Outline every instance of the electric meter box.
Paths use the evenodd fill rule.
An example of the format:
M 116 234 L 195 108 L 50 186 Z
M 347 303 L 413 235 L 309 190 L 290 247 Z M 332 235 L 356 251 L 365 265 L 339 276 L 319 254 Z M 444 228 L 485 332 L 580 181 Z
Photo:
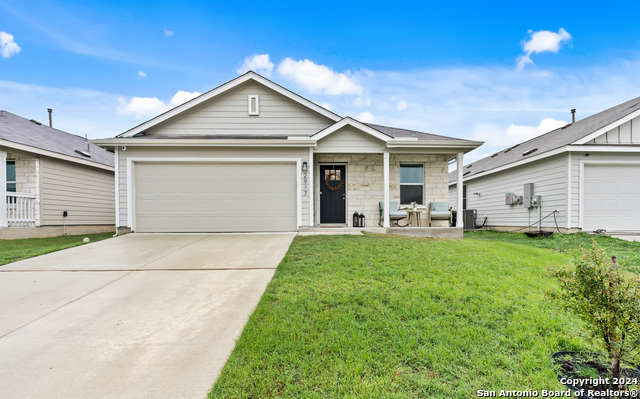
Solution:
M 524 187 L 523 204 L 525 208 L 531 208 L 532 206 L 532 202 L 534 191 L 534 184 L 532 183 L 527 183 L 523 185 L 525 186 Z
M 518 203 L 518 199 L 516 194 L 511 192 L 507 192 L 506 194 L 505 192 L 505 205 L 513 205 Z

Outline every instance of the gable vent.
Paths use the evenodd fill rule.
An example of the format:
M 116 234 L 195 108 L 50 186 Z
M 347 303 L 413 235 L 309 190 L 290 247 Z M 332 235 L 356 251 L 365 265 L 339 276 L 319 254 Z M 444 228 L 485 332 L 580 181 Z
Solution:
M 259 114 L 259 95 L 248 95 L 248 115 L 253 116 L 258 116 Z
M 529 155 L 537 151 L 538 150 L 537 148 L 533 148 L 533 149 L 528 150 L 524 152 L 523 153 L 522 155 L 524 156 Z

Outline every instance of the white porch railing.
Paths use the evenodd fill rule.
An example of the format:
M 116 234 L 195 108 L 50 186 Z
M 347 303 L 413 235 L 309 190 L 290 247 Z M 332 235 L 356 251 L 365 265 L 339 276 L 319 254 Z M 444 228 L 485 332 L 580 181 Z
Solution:
M 31 227 L 35 226 L 35 195 L 22 193 L 7 192 L 6 196 L 7 222 L 8 227 Z

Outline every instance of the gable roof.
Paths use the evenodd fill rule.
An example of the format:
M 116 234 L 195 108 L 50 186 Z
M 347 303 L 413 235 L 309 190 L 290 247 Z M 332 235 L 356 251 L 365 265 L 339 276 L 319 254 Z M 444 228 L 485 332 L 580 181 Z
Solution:
M 500 168 L 509 167 L 508 165 L 521 161 L 539 159 L 541 154 L 549 153 L 554 150 L 558 150 L 569 145 L 578 144 L 589 146 L 583 142 L 591 140 L 593 135 L 603 134 L 628 120 L 640 115 L 640 97 L 633 99 L 573 123 L 536 137 L 488 156 L 465 166 L 463 171 L 465 180 L 474 176 Z M 457 181 L 457 171 L 450 173 L 449 182 Z
M 254 81 L 261 84 L 298 103 L 336 122 L 342 119 L 340 116 L 313 102 L 271 81 L 252 71 L 249 71 L 244 74 L 205 93 L 157 116 L 115 137 L 131 137 L 146 130 L 175 117 L 211 99 L 236 87 L 248 81 Z
M 420 132 L 412 130 L 398 128 L 379 125 L 374 124 L 370 123 L 364 123 L 368 126 L 396 139 L 411 138 L 416 138 L 420 141 L 451 141 L 468 142 L 468 140 L 461 139 L 428 133 Z
M 62 158 L 69 161 L 87 164 L 98 164 L 114 168 L 114 155 L 102 148 L 88 141 L 83 137 L 79 136 L 56 129 L 32 120 L 27 119 L 0 109 L 0 145 L 6 146 L 33 152 L 42 152 L 37 150 L 43 150 L 48 153 L 44 154 Z M 90 158 L 75 151 L 80 151 L 90 154 Z

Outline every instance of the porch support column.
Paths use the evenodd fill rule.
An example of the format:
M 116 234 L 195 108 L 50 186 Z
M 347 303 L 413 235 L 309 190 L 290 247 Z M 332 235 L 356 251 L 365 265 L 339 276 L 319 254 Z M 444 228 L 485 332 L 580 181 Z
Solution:
M 390 200 L 390 193 L 389 186 L 390 182 L 389 163 L 389 152 L 383 152 L 383 179 L 384 193 L 384 197 L 383 228 L 389 228 L 390 226 L 389 206 Z
M 308 185 L 309 205 L 309 226 L 312 227 L 314 226 L 314 206 L 315 192 L 313 183 L 314 171 L 314 159 L 313 148 L 309 147 L 308 181 Z
M 6 165 L 7 153 L 3 151 L 0 151 L 0 228 L 6 227 L 8 226 L 7 217 L 7 209 L 6 190 L 7 182 L 6 169 Z
M 457 164 L 457 182 L 456 186 L 457 190 L 457 208 L 456 227 L 464 228 L 463 213 L 463 153 L 459 152 L 456 156 Z

